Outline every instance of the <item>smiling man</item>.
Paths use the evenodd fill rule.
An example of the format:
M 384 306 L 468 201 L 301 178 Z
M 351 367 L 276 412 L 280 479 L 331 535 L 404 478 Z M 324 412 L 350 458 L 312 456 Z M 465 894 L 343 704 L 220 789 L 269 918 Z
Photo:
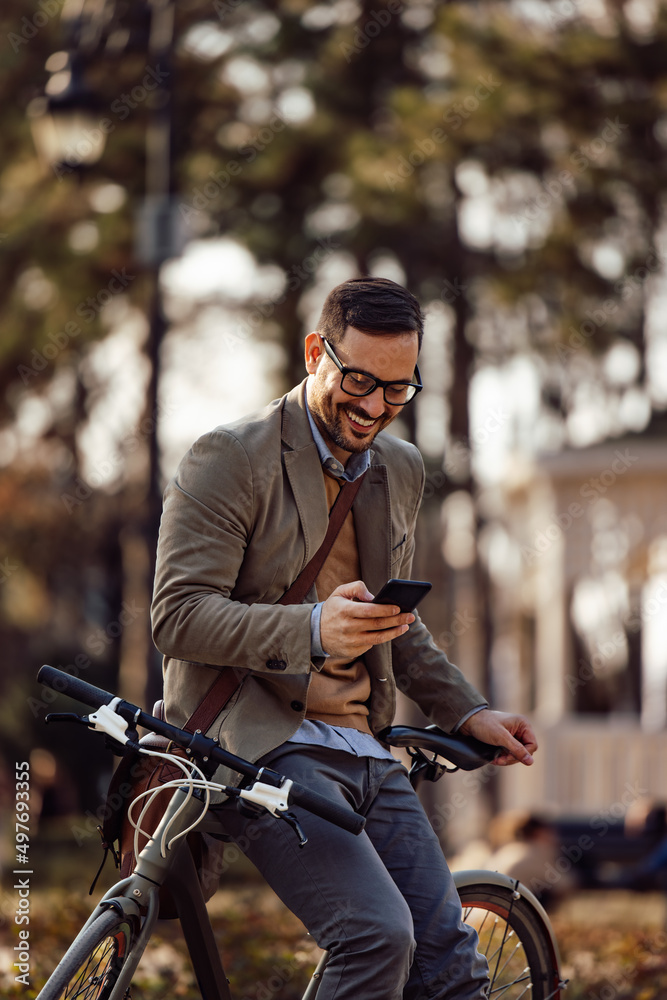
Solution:
M 497 764 L 531 763 L 536 739 L 526 719 L 493 711 L 433 641 L 417 614 L 402 614 L 397 607 L 369 603 L 389 577 L 410 577 L 416 524 L 424 483 L 423 462 L 414 446 L 382 432 L 422 388 L 417 362 L 424 327 L 419 303 L 405 288 L 385 278 L 359 278 L 341 284 L 328 295 L 317 329 L 305 338 L 306 380 L 262 411 L 201 438 L 186 457 L 165 494 L 153 607 L 154 638 L 164 657 L 166 717 L 182 726 L 202 702 L 213 701 L 217 718 L 207 731 L 235 754 L 270 766 L 366 816 L 366 831 L 357 838 L 311 815 L 301 817 L 309 842 L 300 852 L 287 826 L 271 816 L 248 820 L 229 801 L 219 808 L 225 827 L 330 957 L 317 1000 L 480 999 L 486 995 L 487 968 L 476 950 L 474 934 L 462 923 L 460 904 L 439 844 L 401 766 L 376 736 L 393 721 L 398 687 L 445 731 L 461 730 L 505 749 Z

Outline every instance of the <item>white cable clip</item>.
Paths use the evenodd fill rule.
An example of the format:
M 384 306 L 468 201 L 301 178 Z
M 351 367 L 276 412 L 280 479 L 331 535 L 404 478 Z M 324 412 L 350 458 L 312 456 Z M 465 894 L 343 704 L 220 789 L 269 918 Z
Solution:
M 129 723 L 115 712 L 116 707 L 121 703 L 120 697 L 116 697 L 107 705 L 103 705 L 95 712 L 88 716 L 89 724 L 92 723 L 92 728 L 97 731 L 102 731 L 123 745 L 129 742 L 129 737 L 125 734 Z
M 279 788 L 256 781 L 253 787 L 240 791 L 240 798 L 245 799 L 263 807 L 273 815 L 277 816 L 280 812 L 285 812 L 289 806 L 289 795 L 293 782 L 287 778 Z

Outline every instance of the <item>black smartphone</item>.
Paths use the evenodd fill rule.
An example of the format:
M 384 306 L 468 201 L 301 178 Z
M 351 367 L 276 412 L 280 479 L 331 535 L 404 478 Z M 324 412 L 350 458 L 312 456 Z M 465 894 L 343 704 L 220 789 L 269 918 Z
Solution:
M 373 599 L 373 603 L 388 605 L 397 605 L 403 613 L 412 611 L 423 597 L 430 591 L 432 584 L 428 582 L 398 579 L 390 579 Z

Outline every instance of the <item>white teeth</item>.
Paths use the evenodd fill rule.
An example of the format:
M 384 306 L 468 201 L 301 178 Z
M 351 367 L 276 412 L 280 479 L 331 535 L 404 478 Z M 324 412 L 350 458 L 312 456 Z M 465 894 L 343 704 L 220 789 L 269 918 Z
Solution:
M 354 421 L 362 426 L 371 427 L 375 422 L 375 420 L 369 420 L 362 418 L 356 414 L 348 413 L 348 416 Z

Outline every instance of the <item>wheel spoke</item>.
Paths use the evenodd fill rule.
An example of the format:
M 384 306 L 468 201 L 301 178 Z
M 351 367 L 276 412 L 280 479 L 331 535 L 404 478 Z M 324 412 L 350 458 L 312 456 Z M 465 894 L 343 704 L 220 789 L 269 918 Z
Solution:
M 77 977 L 72 991 L 68 990 L 64 996 L 70 1000 L 78 1000 L 82 998 L 89 1000 L 103 996 L 103 991 L 108 977 L 109 965 L 114 961 L 117 948 L 117 941 L 115 937 L 102 941 L 90 956 Z
M 520 942 L 517 942 L 501 967 L 496 969 L 494 977 L 495 980 L 499 979 L 521 948 Z M 523 964 L 522 973 L 526 973 L 527 969 L 525 964 Z
M 504 986 L 494 989 L 493 987 L 489 992 L 489 1000 L 492 996 L 497 1000 L 505 995 L 510 988 L 525 982 L 526 984 L 521 992 L 512 996 L 512 1000 L 521 1000 L 528 993 L 532 993 L 532 977 L 529 975 L 523 979 L 516 980 Z

